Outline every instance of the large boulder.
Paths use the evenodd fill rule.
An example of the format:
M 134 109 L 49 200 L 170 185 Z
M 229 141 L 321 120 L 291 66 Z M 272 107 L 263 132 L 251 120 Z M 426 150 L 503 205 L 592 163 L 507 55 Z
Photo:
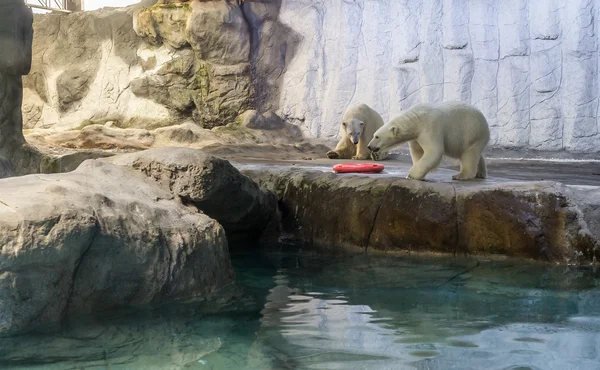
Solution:
M 272 221 L 277 209 L 277 201 L 272 193 L 263 191 L 254 181 L 240 173 L 235 167 L 225 160 L 194 149 L 167 147 L 109 157 L 101 160 L 114 164 L 127 166 L 148 176 L 180 198 L 184 203 L 193 205 L 222 224 L 229 238 L 258 238 Z
M 142 175 L 126 168 L 88 159 L 74 172 L 52 175 L 32 175 L 0 180 L 0 326 L 0 331 L 15 330 L 32 325 L 58 321 L 69 315 L 107 309 L 129 304 L 141 304 L 180 299 L 212 297 L 218 290 L 232 283 L 234 279 L 223 228 L 214 220 L 182 204 L 173 195 Z

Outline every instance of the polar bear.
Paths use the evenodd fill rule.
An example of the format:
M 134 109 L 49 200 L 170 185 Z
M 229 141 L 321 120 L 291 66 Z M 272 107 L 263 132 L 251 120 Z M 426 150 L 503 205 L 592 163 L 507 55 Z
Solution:
M 407 178 L 421 180 L 441 162 L 443 155 L 460 160 L 460 172 L 452 177 L 453 180 L 468 180 L 476 178 L 485 178 L 487 174 L 486 163 L 482 153 L 488 144 L 490 137 L 489 127 L 485 117 L 478 109 L 470 105 L 457 101 L 450 101 L 438 104 L 418 104 L 407 110 L 377 130 L 368 145 L 369 150 L 373 152 L 386 151 L 397 145 L 408 142 L 413 165 L 408 174 Z
M 382 117 L 374 110 L 365 104 L 357 104 L 347 109 L 343 116 L 339 134 L 341 138 L 334 150 L 330 151 L 326 154 L 329 159 L 355 159 L 362 160 L 370 157 L 374 160 L 381 160 L 387 158 L 388 154 L 386 150 L 382 150 L 377 153 L 372 153 L 366 146 L 372 138 L 374 133 L 385 124 Z

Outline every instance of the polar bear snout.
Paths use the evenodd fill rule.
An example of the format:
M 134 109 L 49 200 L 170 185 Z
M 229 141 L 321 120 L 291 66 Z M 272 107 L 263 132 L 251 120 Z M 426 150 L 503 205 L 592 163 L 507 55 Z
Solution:
M 367 148 L 371 151 L 375 153 L 379 152 L 380 148 L 378 147 L 373 147 L 375 146 L 368 145 Z

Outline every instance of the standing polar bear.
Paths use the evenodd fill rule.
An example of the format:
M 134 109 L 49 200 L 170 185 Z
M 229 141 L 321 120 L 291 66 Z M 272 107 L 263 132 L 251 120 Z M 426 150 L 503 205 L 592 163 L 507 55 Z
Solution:
M 374 160 L 381 160 L 387 158 L 388 155 L 387 150 L 382 150 L 375 154 L 366 147 L 376 131 L 384 125 L 382 117 L 374 110 L 365 104 L 358 104 L 347 109 L 343 116 L 339 134 L 341 138 L 334 150 L 330 151 L 326 154 L 329 159 L 357 159 L 362 160 L 370 157 Z
M 409 109 L 377 130 L 367 148 L 374 152 L 387 151 L 399 144 L 408 142 L 413 163 L 413 167 L 409 171 L 407 178 L 420 180 L 439 165 L 444 155 L 460 160 L 460 172 L 452 177 L 453 180 L 468 180 L 476 178 L 485 178 L 487 174 L 486 163 L 482 153 L 489 141 L 490 135 L 488 124 L 483 114 L 476 107 L 457 101 L 436 104 L 419 104 Z

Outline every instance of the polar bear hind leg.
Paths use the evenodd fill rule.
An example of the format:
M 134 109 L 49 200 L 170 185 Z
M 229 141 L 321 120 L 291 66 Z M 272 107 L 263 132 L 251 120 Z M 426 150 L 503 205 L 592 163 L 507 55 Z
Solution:
M 487 176 L 487 168 L 485 159 L 482 154 L 479 159 L 477 171 L 476 178 L 485 179 Z
M 477 176 L 479 168 L 479 164 L 482 157 L 481 155 L 483 147 L 477 146 L 472 146 L 463 152 L 460 158 L 460 172 L 452 177 L 453 180 L 472 180 Z

